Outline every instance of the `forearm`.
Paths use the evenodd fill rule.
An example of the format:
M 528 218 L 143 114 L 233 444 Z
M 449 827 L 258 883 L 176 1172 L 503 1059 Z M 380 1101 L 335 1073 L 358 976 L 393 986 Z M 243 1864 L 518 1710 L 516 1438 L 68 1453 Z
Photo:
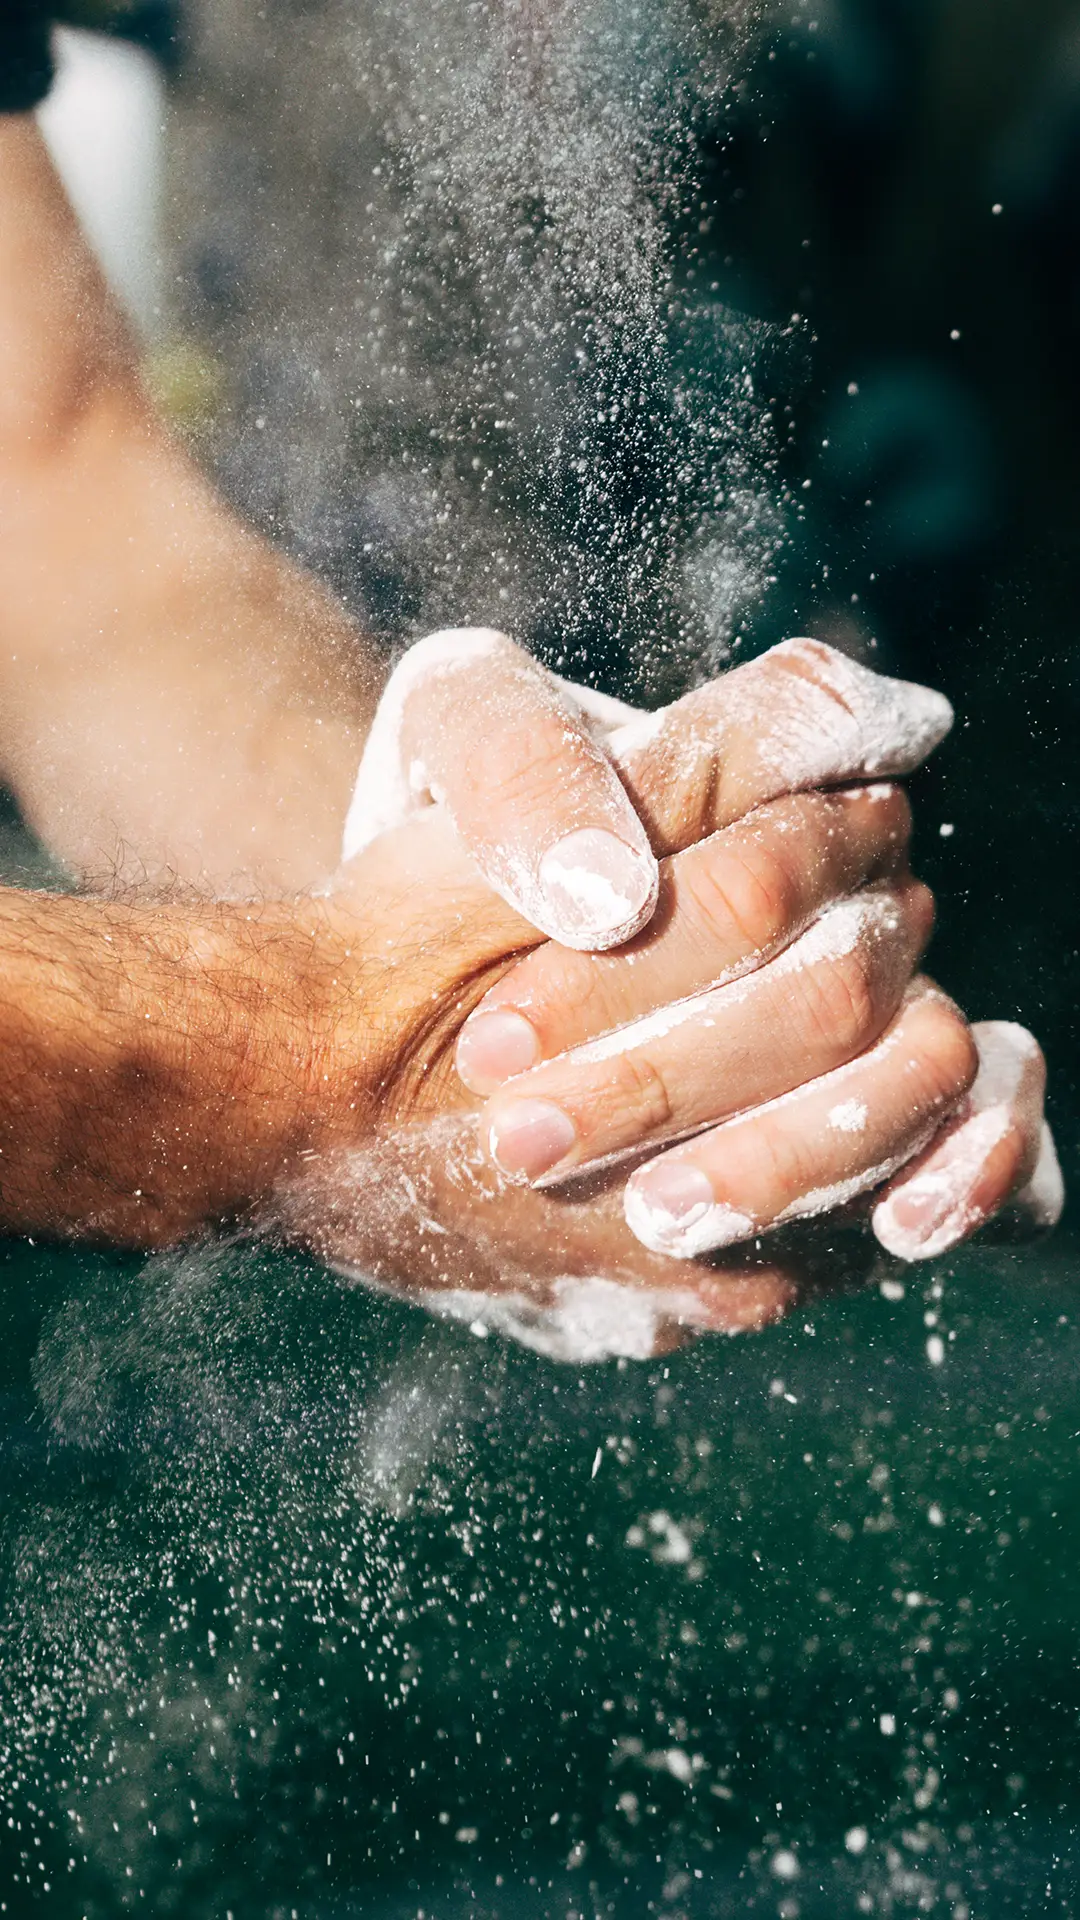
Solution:
M 74 870 L 92 879 L 170 876 L 225 891 L 278 893 L 304 889 L 335 869 L 350 791 L 380 683 L 360 635 L 323 592 L 227 515 L 176 450 L 155 436 L 128 431 L 111 445 L 86 442 L 53 485 L 22 497 L 13 543 L 0 539 L 0 768 L 41 836 Z
M 252 915 L 226 907 L 145 907 L 0 890 L 0 1229 L 60 1233 L 140 1247 L 167 1244 L 204 1223 L 233 1218 L 263 1203 L 335 1115 L 314 1097 L 326 1024 L 318 1010 L 329 1003 L 310 929 L 271 909 Z M 354 1022 L 357 1045 L 350 1120 L 360 1136 L 366 1120 L 362 1013 Z
M 56 852 L 82 872 L 170 872 L 217 887 L 279 891 L 304 886 L 336 865 L 344 810 L 382 674 L 373 648 L 333 599 L 231 515 L 155 417 L 141 388 L 135 349 L 82 238 L 32 121 L 0 117 L 0 358 L 7 378 L 0 400 L 0 773 L 13 785 L 34 825 Z
M 86 242 L 32 114 L 0 114 L 0 361 L 5 375 L 0 394 L 0 472 L 22 474 L 66 453 L 71 437 L 92 419 L 105 396 L 142 406 L 136 342 Z

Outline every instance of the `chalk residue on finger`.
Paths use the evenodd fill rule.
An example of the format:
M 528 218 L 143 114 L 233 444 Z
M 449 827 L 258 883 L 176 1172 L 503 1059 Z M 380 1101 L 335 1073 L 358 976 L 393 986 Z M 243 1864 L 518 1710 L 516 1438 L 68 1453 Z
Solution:
M 444 805 L 490 886 L 540 931 L 570 947 L 599 951 L 624 943 L 649 921 L 657 903 L 660 875 L 645 830 L 595 736 L 633 710 L 557 679 L 494 629 L 458 629 L 437 633 L 416 644 L 396 668 L 385 689 L 365 748 L 344 831 L 342 859 L 351 860 L 380 835 L 427 807 Z M 507 804 L 505 833 L 500 814 L 467 831 L 455 802 L 454 746 L 465 765 L 483 753 L 493 730 L 506 729 L 509 742 L 527 739 L 543 723 L 567 750 L 569 775 L 546 796 L 541 780 L 534 799 L 526 787 L 516 806 Z M 417 739 L 416 714 L 407 726 L 407 708 L 426 682 L 460 676 L 460 736 L 447 741 L 447 714 L 441 713 L 437 755 Z M 433 758 L 443 774 L 437 782 L 428 761 Z M 474 793 L 486 798 L 481 782 L 474 778 Z M 491 797 L 494 811 L 499 785 L 493 780 Z
M 542 1299 L 524 1290 L 484 1293 L 460 1290 L 428 1291 L 418 1295 L 419 1304 L 438 1317 L 463 1322 L 482 1337 L 494 1331 L 547 1358 L 580 1366 L 617 1358 L 645 1360 L 655 1356 L 667 1325 L 693 1327 L 700 1318 L 700 1307 L 692 1290 L 640 1288 L 602 1275 L 583 1277 L 568 1275 L 550 1282 Z
M 791 1222 L 810 1220 L 832 1212 L 879 1186 L 928 1145 L 936 1130 L 936 1120 L 903 1138 L 893 1153 L 860 1166 L 834 1180 L 798 1193 L 781 1210 L 764 1215 L 747 1211 L 717 1196 L 711 1176 L 689 1154 L 674 1154 L 638 1169 L 624 1189 L 624 1212 L 629 1227 L 650 1249 L 676 1259 L 696 1258 L 707 1252 L 722 1250 Z M 824 1112 L 829 1130 L 855 1135 L 865 1132 L 870 1117 L 867 1102 L 851 1090 L 865 1079 L 866 1054 L 722 1123 L 715 1133 L 716 1140 L 752 1121 L 756 1127 L 784 1110 L 790 1111 L 825 1095 L 831 1102 Z M 872 1049 L 878 1063 L 903 1044 L 903 1029 L 898 1020 Z M 923 983 L 913 983 L 904 997 L 907 1007 L 937 995 Z M 820 934 L 821 945 L 833 944 Z
M 675 1217 L 664 1208 L 656 1207 L 635 1183 L 629 1181 L 624 1194 L 624 1211 L 627 1224 L 640 1242 L 653 1252 L 680 1260 L 690 1260 L 709 1252 L 734 1246 L 752 1237 L 759 1229 L 751 1216 L 715 1198 L 703 1198 L 685 1212 Z
M 769 662 L 769 674 L 747 672 L 736 693 L 737 718 L 756 737 L 758 758 L 764 769 L 786 788 L 794 789 L 838 779 L 905 774 L 917 767 L 948 733 L 954 718 L 950 702 L 934 689 L 879 675 L 819 641 L 799 638 L 784 642 L 755 664 L 759 669 Z M 775 665 L 788 662 L 796 670 L 779 675 Z
M 1060 1218 L 1065 1192 L 1052 1136 L 1038 1114 L 1042 1096 L 1042 1064 L 1039 1046 L 1028 1031 L 1012 1022 L 985 1022 L 974 1028 L 980 1059 L 978 1074 L 950 1127 L 923 1164 L 882 1199 L 872 1215 L 875 1236 L 893 1256 L 908 1261 L 936 1258 L 954 1247 L 982 1224 L 988 1215 L 979 1191 L 994 1153 L 1033 1127 L 1039 1144 L 1032 1174 L 1010 1201 L 1011 1210 L 1023 1213 L 1034 1226 L 1050 1227 Z
M 660 872 L 646 844 L 631 846 L 618 835 L 604 828 L 583 827 L 563 837 L 547 850 L 539 863 L 537 897 L 530 918 L 568 946 L 597 951 L 623 944 L 646 924 L 656 907 Z
M 428 677 L 474 670 L 507 642 L 496 629 L 449 629 L 428 636 L 409 649 L 390 676 L 379 703 L 365 746 L 343 831 L 342 860 L 348 862 L 382 833 L 400 825 L 416 811 L 436 803 L 423 760 L 414 756 L 407 768 L 403 762 L 402 735 L 406 704 L 413 693 Z
M 886 890 L 868 890 L 830 904 L 788 947 L 764 966 L 754 966 L 753 958 L 727 970 L 712 986 L 656 1009 L 640 1018 L 569 1050 L 565 1058 L 576 1065 L 587 1066 L 624 1054 L 673 1032 L 693 1020 L 709 1026 L 716 1016 L 758 994 L 763 984 L 842 958 L 857 948 L 888 941 L 901 928 L 901 917 L 894 894 Z
M 1012 1204 L 1036 1229 L 1047 1230 L 1056 1225 L 1061 1216 L 1065 1201 L 1064 1181 L 1052 1133 L 1048 1123 L 1041 1123 L 1039 1152 L 1031 1179 L 1014 1197 Z
M 704 1253 L 721 1251 L 792 1222 L 809 1221 L 831 1213 L 877 1187 L 896 1172 L 913 1151 L 918 1151 L 927 1143 L 929 1129 L 914 1141 L 907 1141 L 897 1153 L 873 1165 L 863 1166 L 844 1178 L 801 1193 L 784 1208 L 762 1221 L 717 1198 L 702 1199 L 697 1206 L 676 1219 L 651 1203 L 634 1180 L 628 1182 L 624 1197 L 625 1218 L 632 1231 L 649 1249 L 676 1259 L 700 1258 Z M 794 1098 L 788 1093 L 756 1110 L 755 1119 L 766 1118 Z

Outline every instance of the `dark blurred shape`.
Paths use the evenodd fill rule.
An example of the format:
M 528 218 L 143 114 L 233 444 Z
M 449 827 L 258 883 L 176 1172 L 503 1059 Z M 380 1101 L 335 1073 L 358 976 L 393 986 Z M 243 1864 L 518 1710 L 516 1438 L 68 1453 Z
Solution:
M 891 364 L 878 360 L 857 385 L 858 391 L 837 396 L 823 418 L 821 477 L 835 496 L 841 516 L 861 514 L 865 544 L 881 566 L 948 560 L 981 542 L 997 523 L 997 475 L 985 416 L 964 388 L 936 367 L 913 360 Z
M 156 56 L 167 69 L 178 64 L 181 52 L 178 0 L 61 0 L 52 10 L 57 19 L 71 25 L 116 35 L 144 46 Z
M 1080 839 L 1080 792 L 1073 745 L 1080 722 L 1074 612 L 1078 597 L 1080 366 L 1080 9 L 1073 0 L 841 0 L 827 8 L 794 8 L 761 50 L 707 156 L 716 270 L 725 298 L 776 320 L 804 316 L 809 372 L 777 359 L 778 406 L 791 408 L 783 474 L 806 501 L 773 595 L 758 609 L 755 646 L 792 627 L 825 633 L 857 619 L 880 662 L 944 686 L 960 715 L 953 739 L 917 784 L 920 867 L 940 889 L 941 920 L 931 965 L 974 1014 L 996 1009 L 1032 1024 L 1051 1054 L 1051 1094 L 1075 1172 L 1080 915 L 1070 877 Z
M 6 0 L 5 14 L 0 21 L 0 112 L 20 112 L 35 106 L 46 92 L 52 76 L 52 65 L 48 41 L 48 18 L 37 0 Z

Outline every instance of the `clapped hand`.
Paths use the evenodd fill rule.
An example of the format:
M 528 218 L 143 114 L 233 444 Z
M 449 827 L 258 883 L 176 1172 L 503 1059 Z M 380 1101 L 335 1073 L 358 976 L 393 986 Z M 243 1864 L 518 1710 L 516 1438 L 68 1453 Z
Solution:
M 386 957 L 432 951 L 425 925 L 442 901 L 453 929 L 440 943 L 446 978 L 409 1017 L 425 1027 L 403 1070 L 388 1058 L 377 1142 L 351 1163 L 323 1160 L 299 1207 L 324 1251 L 397 1283 L 462 1293 L 548 1289 L 576 1277 L 667 1287 L 724 1308 L 739 1325 L 778 1310 L 792 1277 L 776 1263 L 744 1251 L 736 1293 L 700 1255 L 754 1239 L 780 1221 L 819 1213 L 881 1182 L 926 1145 L 968 1094 L 978 1068 L 976 1041 L 951 1002 L 913 974 L 931 926 L 931 900 L 907 872 L 907 801 L 891 783 L 790 792 L 907 770 L 939 739 L 950 716 L 939 696 L 870 674 L 813 642 L 792 642 L 646 721 L 562 686 L 496 635 L 439 636 L 410 657 L 369 744 L 348 831 L 342 901 L 397 897 L 386 923 Z M 996 1168 L 977 1159 L 984 1212 L 1030 1177 L 1041 1134 L 1041 1095 L 1027 1071 L 1014 1152 L 996 1144 Z M 447 1069 L 454 1047 L 463 1083 L 489 1103 L 481 1116 L 447 1117 L 464 1092 Z M 622 1178 L 601 1169 L 636 1156 L 620 1220 Z M 388 1228 L 385 1197 L 425 1191 L 424 1205 L 396 1205 Z M 693 1144 L 647 1157 L 687 1133 Z M 540 923 L 563 940 L 540 946 Z M 620 952 L 583 952 L 619 938 Z

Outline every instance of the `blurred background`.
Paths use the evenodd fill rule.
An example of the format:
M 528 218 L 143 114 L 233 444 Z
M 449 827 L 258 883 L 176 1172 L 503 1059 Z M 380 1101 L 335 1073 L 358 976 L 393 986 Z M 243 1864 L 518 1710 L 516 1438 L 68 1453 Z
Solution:
M 1068 1218 L 1048 1247 L 965 1255 L 826 1300 L 760 1339 L 579 1375 L 352 1293 L 303 1260 L 232 1251 L 140 1263 L 5 1248 L 6 1618 L 0 1688 L 9 1913 L 443 1917 L 940 1914 L 972 1920 L 1079 1910 L 1076 1247 Z M 742 12 L 708 0 L 628 0 L 608 15 L 535 122 L 529 80 L 503 127 L 467 91 L 476 7 L 230 0 L 70 6 L 44 126 L 99 252 L 142 331 L 153 390 L 236 503 L 342 591 L 392 649 L 445 614 L 515 625 L 545 657 L 612 690 L 653 699 L 797 631 L 946 690 L 959 726 L 916 786 L 918 867 L 940 895 L 933 970 L 973 1016 L 1020 1018 L 1044 1041 L 1065 1175 L 1076 1182 L 1080 669 L 1080 6 L 1070 0 L 799 0 Z M 598 100 L 618 105 L 609 174 L 587 174 Z M 558 33 L 568 7 L 520 2 L 524 43 Z

